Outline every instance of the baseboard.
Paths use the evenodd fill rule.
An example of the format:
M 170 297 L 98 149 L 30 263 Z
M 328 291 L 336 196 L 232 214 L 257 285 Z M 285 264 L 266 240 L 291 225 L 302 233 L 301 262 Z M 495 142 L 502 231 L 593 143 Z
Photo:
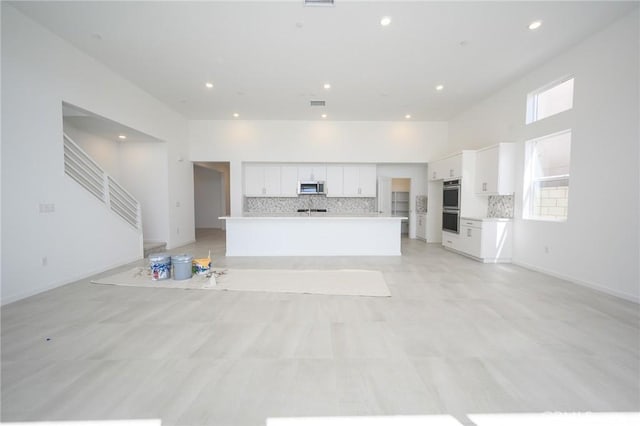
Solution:
M 582 280 L 559 273 L 555 271 L 549 270 L 525 263 L 526 262 L 515 261 L 511 262 L 515 265 L 538 272 L 546 274 L 579 285 L 613 296 L 638 304 L 640 304 L 640 298 L 631 295 L 607 288 L 599 284 Z
M 53 282 L 20 294 L 12 296 L 6 298 L 2 297 L 0 301 L 0 306 L 4 306 L 11 303 L 57 288 L 78 281 L 83 280 L 106 271 L 143 259 L 143 257 L 137 256 L 129 260 L 125 260 L 91 271 L 87 273 L 72 277 L 68 279 Z

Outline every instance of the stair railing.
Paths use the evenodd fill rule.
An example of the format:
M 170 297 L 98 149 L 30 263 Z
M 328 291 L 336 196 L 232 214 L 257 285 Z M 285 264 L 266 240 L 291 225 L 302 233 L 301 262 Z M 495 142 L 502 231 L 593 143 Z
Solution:
M 141 232 L 142 228 L 140 203 L 112 177 L 107 174 L 88 154 L 65 133 L 63 133 L 64 149 L 64 172 L 129 224 Z

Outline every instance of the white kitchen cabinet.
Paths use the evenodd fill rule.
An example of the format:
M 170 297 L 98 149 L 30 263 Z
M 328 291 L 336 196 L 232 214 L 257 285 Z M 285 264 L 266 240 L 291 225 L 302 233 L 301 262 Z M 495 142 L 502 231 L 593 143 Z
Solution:
M 280 183 L 280 195 L 283 197 L 298 197 L 298 187 L 297 183 L 298 169 L 296 166 L 281 166 Z
M 462 177 L 462 153 L 454 155 L 429 163 L 429 180 L 445 180 Z
M 426 218 L 427 214 L 425 213 L 418 213 L 416 216 L 416 238 L 419 239 L 426 241 Z
M 482 230 L 483 225 L 482 221 L 478 220 L 461 219 L 460 228 L 460 238 L 462 239 L 462 243 L 460 246 L 461 251 L 465 252 L 465 253 L 477 258 L 481 258 L 482 256 L 481 250 Z
M 343 167 L 343 192 L 342 196 L 347 197 L 376 197 L 376 165 L 349 165 Z
M 281 167 L 270 165 L 262 165 L 252 164 L 245 166 L 245 196 L 251 196 L 255 197 L 264 196 L 281 196 Z
M 515 144 L 509 143 L 502 143 L 476 151 L 475 193 L 483 195 L 508 195 L 514 193 L 514 184 Z
M 325 181 L 327 176 L 327 167 L 324 165 L 307 165 L 303 166 L 298 166 L 298 181 Z
M 428 162 L 429 180 L 433 181 L 437 180 L 441 180 L 443 177 L 443 172 L 445 165 L 445 160 L 439 160 L 437 161 L 433 161 L 429 163 Z
M 442 244 L 444 247 L 458 251 L 460 251 L 460 241 L 459 234 L 455 233 L 444 231 L 442 233 Z
M 277 196 L 281 195 L 281 168 L 278 166 L 264 166 L 264 186 L 265 190 L 264 194 L 267 196 Z
M 325 188 L 327 197 L 339 197 L 343 196 L 344 188 L 343 180 L 343 176 L 344 166 L 335 166 L 331 165 L 326 167 L 326 188 Z
M 375 165 L 364 165 L 359 167 L 359 174 L 360 192 L 360 196 L 365 197 L 376 197 L 377 181 L 377 170 Z
M 511 262 L 512 254 L 512 221 L 508 219 L 477 219 L 461 218 L 460 223 L 460 234 L 455 234 L 447 232 L 443 232 L 443 246 L 471 257 L 485 263 L 494 263 Z
M 246 196 L 263 196 L 265 191 L 264 182 L 264 169 L 262 166 L 254 165 L 245 165 L 245 177 L 244 182 L 245 186 L 245 190 L 244 192 Z

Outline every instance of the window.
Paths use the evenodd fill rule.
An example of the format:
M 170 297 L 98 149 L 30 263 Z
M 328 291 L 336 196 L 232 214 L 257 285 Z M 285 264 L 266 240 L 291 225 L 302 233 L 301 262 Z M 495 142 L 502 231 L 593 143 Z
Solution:
M 571 130 L 566 130 L 561 132 L 534 139 L 526 142 L 526 154 L 524 200 L 524 218 L 530 219 L 563 221 L 567 219 L 568 213 L 569 179 L 571 135 Z
M 526 123 L 529 124 L 570 109 L 573 107 L 573 96 L 574 78 L 564 79 L 559 82 L 555 82 L 549 85 L 528 94 L 527 99 L 527 112 Z

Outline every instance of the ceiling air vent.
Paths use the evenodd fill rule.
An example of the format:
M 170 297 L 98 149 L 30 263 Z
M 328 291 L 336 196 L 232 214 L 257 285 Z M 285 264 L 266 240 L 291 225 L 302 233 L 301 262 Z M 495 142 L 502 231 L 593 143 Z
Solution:
M 307 6 L 333 6 L 334 4 L 334 0 L 304 0 L 304 5 Z
M 313 107 L 323 107 L 327 104 L 326 103 L 324 100 L 311 100 L 310 102 L 310 106 Z

